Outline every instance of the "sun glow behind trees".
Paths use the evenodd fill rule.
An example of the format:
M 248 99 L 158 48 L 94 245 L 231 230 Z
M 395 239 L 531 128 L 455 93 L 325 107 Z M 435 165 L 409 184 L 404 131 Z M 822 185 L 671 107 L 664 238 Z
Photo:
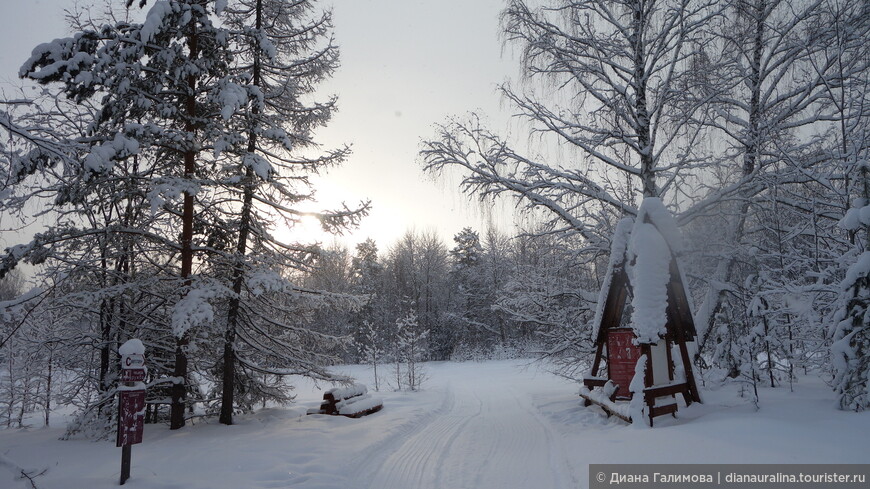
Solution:
M 452 83 L 428 61 L 454 62 L 461 78 L 469 58 L 440 54 L 411 42 L 422 33 L 439 40 L 452 12 L 441 4 L 339 4 L 376 17 L 373 39 L 341 41 L 341 15 L 337 40 L 353 55 L 346 67 L 351 80 L 329 85 L 322 93 L 352 94 L 355 82 L 366 96 L 352 96 L 322 133 L 330 135 L 310 150 L 330 152 L 356 170 L 327 169 L 292 182 L 287 208 L 274 210 L 268 197 L 248 206 L 251 194 L 270 187 L 271 165 L 253 156 L 262 139 L 260 109 L 245 109 L 245 90 L 261 89 L 243 61 L 228 78 L 220 56 L 206 59 L 209 75 L 194 80 L 211 115 L 200 131 L 178 126 L 191 116 L 170 102 L 157 114 L 144 104 L 128 115 L 158 121 L 152 128 L 171 129 L 225 144 L 221 152 L 199 149 L 198 173 L 195 271 L 214 275 L 175 280 L 176 252 L 187 251 L 173 231 L 181 214 L 176 202 L 182 193 L 192 194 L 193 170 L 180 175 L 169 159 L 149 158 L 158 147 L 173 149 L 160 156 L 190 155 L 186 137 L 153 144 L 128 117 L 92 138 L 73 139 L 82 160 L 71 158 L 76 184 L 58 189 L 58 207 L 72 201 L 90 221 L 82 241 L 92 248 L 71 247 L 67 255 L 55 254 L 54 242 L 10 250 L 9 259 L 52 256 L 56 267 L 89 259 L 91 268 L 79 270 L 77 287 L 96 275 L 111 292 L 97 298 L 101 324 L 110 325 L 134 311 L 156 332 L 168 321 L 163 315 L 131 308 L 155 295 L 204 319 L 191 330 L 216 344 L 222 340 L 207 330 L 216 309 L 244 296 L 246 313 L 269 324 L 245 339 L 254 344 L 273 335 L 272 310 L 316 325 L 318 335 L 358 335 L 362 315 L 385 330 L 410 309 L 432 334 L 427 341 L 430 358 L 445 359 L 466 347 L 509 348 L 521 342 L 543 341 L 544 353 L 572 376 L 583 361 L 588 322 L 617 219 L 635 213 L 639 195 L 658 195 L 675 211 L 692 246 L 686 253 L 706 345 L 696 360 L 739 382 L 791 383 L 795 365 L 843 370 L 863 348 L 868 327 L 839 320 L 860 318 L 864 307 L 849 294 L 867 295 L 865 269 L 845 273 L 864 247 L 868 224 L 860 218 L 840 229 L 836 224 L 854 199 L 855 212 L 863 213 L 868 200 L 867 172 L 866 49 L 860 46 L 868 25 L 848 2 L 662 0 L 658 1 L 580 2 L 545 10 L 512 0 L 500 22 L 509 43 L 523 53 L 524 82 L 500 86 L 504 100 L 526 119 L 531 142 L 524 147 L 479 114 L 448 118 L 478 105 L 450 92 L 451 105 L 437 106 L 442 89 Z M 464 197 L 453 193 L 455 186 L 499 216 L 491 197 L 501 198 L 529 220 L 523 231 L 537 238 L 508 238 L 480 227 L 457 234 Z M 389 214 L 374 215 L 340 238 L 323 232 L 320 212 L 354 206 L 370 197 Z M 354 265 L 354 245 L 369 236 L 381 245 L 370 261 L 389 277 L 365 284 Z M 278 290 L 263 265 L 279 256 L 310 287 Z M 175 179 L 139 201 L 138 185 L 155 179 L 137 172 L 156 161 Z M 127 224 L 156 231 L 111 227 L 119 218 L 111 199 L 134 201 Z M 424 135 L 422 161 L 440 187 L 421 179 L 415 162 L 419 136 Z M 481 254 L 479 263 L 448 252 L 451 235 L 460 247 Z M 174 278 L 159 284 L 126 280 L 165 272 Z M 313 312 L 296 302 L 303 295 L 329 307 Z M 291 146 L 279 141 L 271 156 L 286 163 Z M 353 295 L 379 293 L 368 312 Z M 113 178 L 115 159 L 136 178 Z M 469 47 L 459 36 L 442 39 L 445 48 Z M 276 386 L 264 381 L 253 396 L 267 398 Z M 429 123 L 445 119 L 433 139 L 425 139 Z M 247 381 L 268 367 L 250 361 Z M 328 98 L 317 123 L 331 116 L 334 100 Z M 839 318 L 837 335 L 823 329 L 829 318 Z M 147 293 L 115 301 L 116 290 Z M 841 291 L 842 276 L 857 278 L 850 289 Z M 350 311 L 330 308 L 342 300 L 354 303 Z M 167 78 L 183 93 L 185 84 L 172 73 Z M 838 342 L 836 362 L 828 356 L 831 340 Z M 40 168 L 41 160 L 33 157 L 21 169 Z M 101 364 L 103 391 L 112 378 Z M 249 246 L 244 230 L 261 233 Z M 437 232 L 406 232 L 410 224 Z M 309 145 L 308 133 L 296 139 L 295 146 Z M 192 324 L 179 313 L 179 331 Z M 111 194 L 109 184 L 123 187 L 126 193 Z M 840 122 L 820 129 L 819 119 Z M 350 157 L 342 144 L 356 141 Z M 247 137 L 252 150 L 236 146 Z M 218 365 L 205 374 L 225 374 Z M 123 319 L 124 328 L 143 320 Z M 313 189 L 317 200 L 302 202 Z

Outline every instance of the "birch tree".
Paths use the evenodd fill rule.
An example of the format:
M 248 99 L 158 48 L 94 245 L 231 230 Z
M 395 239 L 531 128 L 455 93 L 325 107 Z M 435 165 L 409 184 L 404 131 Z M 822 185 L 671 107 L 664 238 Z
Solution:
M 700 131 L 687 122 L 698 109 L 680 97 L 682 87 L 689 82 L 692 49 L 703 42 L 702 27 L 717 12 L 713 1 L 561 1 L 533 10 L 524 0 L 510 1 L 502 16 L 505 41 L 521 49 L 523 73 L 530 87 L 541 86 L 541 92 L 516 90 L 506 83 L 500 90 L 532 131 L 570 149 L 563 161 L 547 161 L 521 154 L 473 117 L 469 122 L 455 121 L 438 127 L 438 138 L 425 142 L 421 155 L 425 170 L 436 174 L 453 169 L 461 171 L 463 191 L 485 198 L 509 194 L 527 211 L 539 211 L 555 234 L 580 235 L 590 250 L 604 254 L 616 217 L 636 214 L 635 202 L 639 196 L 677 195 L 679 185 L 705 164 L 694 150 Z

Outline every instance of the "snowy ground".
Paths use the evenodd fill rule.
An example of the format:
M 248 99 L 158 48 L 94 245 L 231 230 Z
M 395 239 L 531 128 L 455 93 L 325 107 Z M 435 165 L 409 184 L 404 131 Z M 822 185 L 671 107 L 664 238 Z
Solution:
M 851 413 L 834 410 L 832 392 L 818 379 L 803 379 L 793 394 L 784 389 L 761 390 L 762 409 L 756 412 L 747 401 L 736 396 L 736 386 L 704 392 L 705 404 L 681 409 L 678 419 L 658 418 L 654 429 L 634 427 L 603 416 L 598 408 L 583 408 L 573 384 L 533 368 L 522 369 L 516 361 L 426 364 L 424 390 L 417 393 L 380 392 L 385 404 L 383 411 L 361 419 L 303 415 L 307 408 L 317 406 L 323 391 L 305 382 L 298 389 L 297 405 L 284 409 L 269 409 L 241 419 L 232 427 L 204 421 L 173 433 L 164 426 L 146 426 L 144 443 L 133 447 L 132 477 L 125 486 L 134 489 L 249 489 L 272 488 L 301 489 L 522 489 L 587 488 L 588 463 L 869 463 L 870 413 Z M 83 441 L 58 441 L 61 428 L 0 431 L 0 454 L 24 467 L 47 467 L 48 472 L 36 480 L 40 489 L 96 489 L 117 487 L 121 452 L 111 443 Z M 361 366 L 343 369 L 371 385 L 370 372 Z M 28 487 L 11 481 L 11 474 L 0 467 L 0 487 Z

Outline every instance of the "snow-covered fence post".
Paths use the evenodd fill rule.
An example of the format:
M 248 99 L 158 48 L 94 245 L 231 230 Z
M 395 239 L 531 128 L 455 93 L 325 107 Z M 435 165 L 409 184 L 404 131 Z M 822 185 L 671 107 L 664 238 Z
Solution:
M 124 485 L 126 481 L 130 477 L 131 457 L 131 448 L 133 444 L 141 443 L 144 429 L 145 399 L 145 386 L 143 382 L 146 374 L 146 368 L 144 364 L 145 347 L 139 339 L 130 339 L 119 348 L 119 353 L 121 357 L 121 366 L 118 390 L 119 396 L 118 428 L 116 446 L 121 447 L 122 451 L 120 485 Z

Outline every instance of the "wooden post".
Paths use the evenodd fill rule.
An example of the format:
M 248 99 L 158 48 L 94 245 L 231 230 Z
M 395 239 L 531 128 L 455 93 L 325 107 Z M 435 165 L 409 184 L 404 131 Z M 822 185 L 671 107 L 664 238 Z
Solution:
M 119 348 L 119 353 L 121 357 L 121 368 L 119 373 L 118 400 L 118 421 L 116 446 L 122 448 L 121 457 L 120 485 L 124 485 L 130 477 L 131 469 L 131 448 L 133 444 L 141 443 L 142 439 L 146 406 L 144 381 L 146 376 L 145 359 L 144 355 L 145 351 L 144 345 L 137 339 L 130 339 Z
M 126 481 L 130 478 L 131 458 L 131 453 L 132 445 L 123 445 L 122 448 L 121 471 L 120 480 L 120 485 L 124 485 Z
M 599 342 L 596 351 L 591 371 L 591 376 L 595 378 L 598 374 L 598 370 L 599 370 L 603 352 L 604 342 Z

